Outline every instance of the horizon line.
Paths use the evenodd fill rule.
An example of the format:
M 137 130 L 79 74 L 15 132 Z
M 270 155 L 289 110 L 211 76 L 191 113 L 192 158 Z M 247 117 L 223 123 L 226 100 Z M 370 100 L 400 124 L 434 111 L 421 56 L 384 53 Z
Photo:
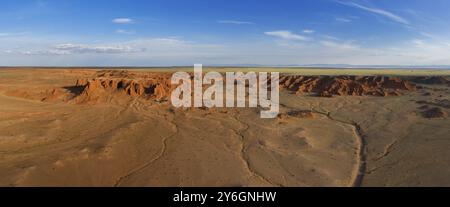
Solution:
M 364 65 L 342 64 L 315 64 L 297 65 L 293 64 L 287 65 L 271 65 L 249 64 L 226 64 L 222 65 L 218 64 L 203 64 L 204 67 L 209 67 L 218 68 L 222 67 L 231 68 L 293 68 L 306 69 L 310 68 L 319 69 L 429 69 L 450 70 L 450 65 Z M 176 68 L 193 67 L 194 64 L 190 65 L 141 65 L 143 66 L 135 65 L 109 66 L 81 65 L 64 66 L 50 65 L 33 65 L 11 66 L 1 66 L 0 64 L 0 69 L 13 68 L 88 68 L 115 68 L 113 69 L 122 68 Z

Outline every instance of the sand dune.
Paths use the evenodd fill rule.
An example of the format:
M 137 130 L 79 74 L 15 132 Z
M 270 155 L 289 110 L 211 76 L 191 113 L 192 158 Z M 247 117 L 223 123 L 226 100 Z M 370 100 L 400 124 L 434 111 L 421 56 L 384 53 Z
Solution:
M 281 112 L 277 119 L 259 119 L 259 109 L 237 108 L 204 108 L 174 109 L 167 100 L 173 87 L 169 83 L 171 73 L 164 73 L 112 70 L 78 70 L 74 69 L 46 70 L 0 70 L 0 186 L 450 186 L 450 153 L 448 107 L 450 93 L 447 85 L 448 77 L 425 78 L 420 77 L 348 76 L 308 76 L 283 74 L 281 80 Z

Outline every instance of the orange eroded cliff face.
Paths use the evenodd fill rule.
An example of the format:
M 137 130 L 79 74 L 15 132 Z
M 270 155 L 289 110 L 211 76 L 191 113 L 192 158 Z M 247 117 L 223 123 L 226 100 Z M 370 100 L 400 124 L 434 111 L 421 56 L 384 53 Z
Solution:
M 324 97 L 339 96 L 399 96 L 410 91 L 415 91 L 419 88 L 409 81 L 401 78 L 378 76 L 310 76 L 288 75 L 282 75 L 280 79 L 280 88 L 293 92 L 297 94 L 306 94 Z M 105 96 L 118 95 L 124 95 L 135 98 L 136 97 L 158 100 L 169 100 L 171 92 L 177 87 L 170 84 L 171 73 L 132 73 L 125 71 L 98 71 L 95 78 L 89 79 L 78 79 L 75 86 L 80 90 L 79 94 L 76 98 L 78 102 L 97 101 L 105 98 Z
M 378 96 L 398 96 L 407 91 L 414 91 L 418 88 L 408 81 L 397 78 L 378 76 L 338 76 L 334 77 L 330 76 L 284 76 L 280 78 L 280 83 L 281 87 L 290 91 L 300 94 L 313 93 L 319 96 L 327 97 L 335 95 L 340 95 L 361 96 L 365 95 Z
M 105 96 L 112 95 L 126 95 L 130 97 L 139 97 L 158 100 L 166 100 L 170 97 L 170 92 L 173 88 L 170 83 L 170 74 L 147 74 L 138 76 L 124 72 L 115 71 L 114 73 L 100 73 L 97 78 L 89 79 L 78 79 L 75 86 L 81 89 L 79 96 L 77 98 L 79 102 L 99 100 Z

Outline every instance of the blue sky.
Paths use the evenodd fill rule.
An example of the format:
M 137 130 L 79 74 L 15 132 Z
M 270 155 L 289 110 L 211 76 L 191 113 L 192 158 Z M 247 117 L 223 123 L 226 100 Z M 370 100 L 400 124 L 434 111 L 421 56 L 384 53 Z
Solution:
M 212 65 L 254 64 L 269 65 L 317 64 L 397 65 L 450 65 L 450 1 L 446 0 L 294 0 L 263 1 L 259 0 L 154 0 L 150 1 L 138 0 L 5 0 L 0 3 L 0 65 L 85 66 L 110 66 L 127 65 L 134 66 L 189 65 L 200 63 Z

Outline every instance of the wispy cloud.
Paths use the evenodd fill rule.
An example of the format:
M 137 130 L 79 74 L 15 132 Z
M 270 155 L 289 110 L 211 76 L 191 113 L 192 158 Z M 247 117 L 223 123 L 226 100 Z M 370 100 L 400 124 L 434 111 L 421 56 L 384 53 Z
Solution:
M 348 18 L 338 17 L 334 19 L 337 20 L 335 21 L 346 23 L 352 22 L 352 20 Z
M 423 40 L 415 39 L 411 41 L 413 45 L 417 47 L 421 47 L 425 45 L 426 45 L 424 41 Z
M 432 39 L 436 39 L 438 38 L 434 35 L 430 33 L 426 32 L 420 32 L 421 35 L 428 38 Z
M 133 30 L 128 30 L 120 29 L 115 31 L 117 32 L 115 33 L 129 35 L 133 35 L 137 33 Z
M 320 35 L 324 38 L 330 40 L 338 40 L 340 39 L 336 37 L 331 35 Z
M 188 65 L 199 60 L 206 64 L 226 64 L 253 63 L 266 65 L 289 64 L 312 64 L 316 63 L 329 64 L 345 64 L 368 65 L 384 64 L 389 65 L 407 65 L 450 64 L 450 42 L 434 41 L 427 39 L 409 39 L 401 43 L 378 48 L 369 48 L 352 40 L 338 40 L 333 37 L 327 38 L 319 33 L 316 38 L 322 38 L 317 41 L 299 42 L 259 42 L 219 45 L 198 43 L 173 37 L 168 37 L 145 39 L 138 39 L 121 42 L 98 44 L 82 44 L 78 43 L 66 44 L 49 43 L 42 41 L 18 47 L 5 47 L 1 43 L 0 62 L 4 65 L 90 65 L 134 65 L 138 66 L 149 65 Z M 3 40 L 3 42 L 10 42 L 10 40 Z
M 112 20 L 113 23 L 120 24 L 130 24 L 134 23 L 134 20 L 130 18 L 116 18 Z
M 6 49 L 0 52 L 7 54 L 38 56 L 64 55 L 72 57 L 75 55 L 99 56 L 100 55 L 104 57 L 111 55 L 119 54 L 131 57 L 141 57 L 146 58 L 151 57 L 155 58 L 157 57 L 173 56 L 174 58 L 183 54 L 187 54 L 189 50 L 198 50 L 205 51 L 202 56 L 222 47 L 218 45 L 201 44 L 181 39 L 177 37 L 162 37 L 160 38 L 138 39 L 116 43 L 94 44 L 69 43 L 48 45 L 45 43 L 37 47 L 22 47 Z
M 402 17 L 393 13 L 382 9 L 364 6 L 363 5 L 352 2 L 348 2 L 336 1 L 339 3 L 343 5 L 344 5 L 356 8 L 375 14 L 385 17 L 394 21 L 402 24 L 409 25 L 410 23 L 409 21 Z M 345 19 L 340 19 L 343 20 Z
M 0 31 L 0 38 L 3 37 L 13 37 L 22 36 L 26 34 L 26 32 L 12 33 L 1 33 Z
M 298 40 L 305 41 L 309 40 L 309 38 L 299 35 L 287 30 L 280 30 L 276 31 L 271 31 L 263 33 L 269 36 L 272 36 L 287 40 Z
M 348 15 L 346 16 L 339 16 L 335 17 L 335 20 L 338 22 L 345 23 L 349 23 L 354 21 L 355 20 L 359 19 L 359 17 L 358 16 Z
M 31 55 L 29 56 L 36 55 L 67 55 L 72 54 L 68 51 L 64 51 L 58 50 L 51 49 L 53 50 L 29 50 L 14 52 L 17 53 L 15 54 L 26 55 Z M 11 50 L 9 54 L 12 54 L 15 53 L 12 51 Z
M 228 24 L 243 25 L 249 25 L 254 24 L 253 22 L 245 21 L 229 20 L 219 20 L 218 23 L 224 24 Z
M 354 50 L 359 48 L 359 46 L 351 43 L 344 43 L 332 41 L 324 40 L 320 42 L 323 46 L 337 49 L 346 50 Z
M 72 44 L 61 44 L 56 46 L 55 45 L 54 50 L 59 51 L 63 51 L 67 52 L 71 54 L 76 53 L 105 53 L 109 54 L 126 53 L 130 53 L 142 51 L 141 49 L 137 49 L 130 47 L 132 46 L 124 45 L 94 45 Z
M 304 32 L 302 33 L 309 34 L 315 33 L 315 31 L 310 29 L 306 29 L 302 31 Z

